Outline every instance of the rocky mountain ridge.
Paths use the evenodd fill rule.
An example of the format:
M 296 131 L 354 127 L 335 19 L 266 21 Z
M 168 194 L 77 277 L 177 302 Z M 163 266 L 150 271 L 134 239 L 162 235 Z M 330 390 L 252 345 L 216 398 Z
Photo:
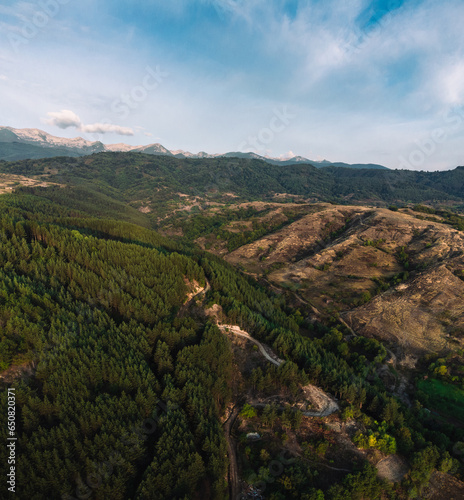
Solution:
M 30 158 L 41 158 L 53 156 L 83 156 L 101 152 L 136 152 L 154 155 L 162 155 L 171 156 L 182 159 L 189 158 L 193 159 L 216 158 L 220 157 L 231 158 L 259 159 L 275 165 L 290 165 L 308 163 L 318 167 L 338 166 L 356 168 L 385 169 L 387 168 L 376 164 L 350 164 L 338 162 L 322 161 L 315 161 L 299 156 L 287 158 L 274 158 L 257 154 L 253 152 L 234 152 L 211 154 L 203 151 L 196 153 L 180 150 L 169 150 L 158 143 L 135 146 L 123 143 L 111 144 L 106 145 L 99 141 L 91 141 L 78 137 L 72 139 L 57 137 L 38 129 L 17 129 L 10 127 L 0 126 L 0 159 L 13 161 Z

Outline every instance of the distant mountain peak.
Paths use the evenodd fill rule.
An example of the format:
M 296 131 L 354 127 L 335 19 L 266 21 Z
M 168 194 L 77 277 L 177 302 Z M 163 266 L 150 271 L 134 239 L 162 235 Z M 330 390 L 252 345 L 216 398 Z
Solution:
M 10 132 L 9 138 L 10 140 L 3 142 L 16 142 L 38 146 L 45 148 L 66 148 L 82 154 L 82 155 L 105 151 L 105 146 L 99 141 L 94 141 L 94 142 L 86 140 L 81 137 L 70 138 L 63 138 L 54 136 L 42 130 L 33 128 L 19 129 L 15 129 L 11 127 L 0 127 L 0 142 L 2 142 L 3 131 L 6 130 Z
M 230 152 L 223 154 L 212 154 L 202 151 L 196 154 L 181 150 L 169 150 L 159 143 L 138 146 L 134 146 L 123 143 L 112 144 L 106 145 L 99 141 L 89 141 L 81 137 L 69 138 L 56 137 L 42 130 L 33 128 L 17 129 L 0 125 L 0 159 L 14 160 L 19 159 L 69 155 L 70 156 L 82 156 L 100 152 L 136 152 L 155 155 L 164 155 L 184 159 L 203 159 L 223 157 L 228 158 L 240 158 L 260 160 L 276 165 L 292 165 L 306 163 L 317 167 L 336 166 L 356 168 L 364 168 L 387 169 L 380 165 L 370 164 L 366 165 L 362 164 L 351 165 L 344 163 L 333 163 L 326 160 L 320 161 L 313 161 L 301 156 L 274 158 L 253 152 Z M 7 145 L 12 143 L 18 145 L 13 153 L 7 151 Z M 41 157 L 40 148 L 44 149 Z M 27 145 L 30 146 L 28 155 Z

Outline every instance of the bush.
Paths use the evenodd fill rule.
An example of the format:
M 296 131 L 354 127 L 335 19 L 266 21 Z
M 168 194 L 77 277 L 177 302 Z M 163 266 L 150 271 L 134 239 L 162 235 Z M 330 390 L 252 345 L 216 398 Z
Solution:
M 246 419 L 251 419 L 257 416 L 257 412 L 256 409 L 247 403 L 243 406 L 241 413 L 240 411 L 240 416 Z

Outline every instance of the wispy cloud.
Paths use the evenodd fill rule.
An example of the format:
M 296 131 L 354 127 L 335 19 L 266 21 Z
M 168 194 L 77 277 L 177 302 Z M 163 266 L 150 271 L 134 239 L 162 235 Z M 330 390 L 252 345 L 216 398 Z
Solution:
M 78 111 L 78 117 L 48 115 L 49 127 L 72 122 L 64 131 L 79 130 L 83 133 L 132 134 L 137 145 L 146 139 L 144 129 L 162 138 L 168 148 L 220 152 L 235 149 L 244 139 L 268 125 L 273 109 L 288 105 L 298 116 L 265 147 L 272 157 L 291 151 L 298 155 L 344 161 L 382 163 L 396 168 L 399 154 L 407 157 L 412 145 L 442 125 L 447 112 L 464 104 L 464 32 L 461 25 L 464 14 L 463 0 L 374 0 L 196 0 L 141 0 L 135 3 L 118 0 L 68 2 L 51 23 L 18 54 L 9 51 L 7 42 L 0 50 L 3 76 L 0 115 L 12 126 L 38 126 L 36 122 L 50 110 L 63 109 Z M 159 65 L 171 74 L 168 81 L 125 115 L 113 111 L 111 104 L 143 80 L 145 67 Z M 462 162 L 464 144 L 452 135 L 421 168 L 450 168 Z M 3 0 L 1 21 L 21 28 L 23 19 L 31 19 L 31 1 Z M 89 124 L 81 122 L 80 116 L 94 117 Z
M 113 133 L 118 135 L 129 136 L 135 135 L 133 129 L 112 124 L 105 123 L 83 124 L 79 116 L 70 110 L 62 110 L 58 112 L 49 112 L 48 114 L 49 118 L 44 120 L 45 123 L 49 125 L 58 127 L 62 129 L 75 128 L 85 133 L 93 133 L 100 134 Z
M 118 135 L 129 136 L 133 136 L 134 132 L 132 128 L 110 124 L 98 123 L 94 123 L 96 124 L 84 125 L 81 126 L 81 130 L 86 133 L 103 134 L 109 133 L 113 133 Z

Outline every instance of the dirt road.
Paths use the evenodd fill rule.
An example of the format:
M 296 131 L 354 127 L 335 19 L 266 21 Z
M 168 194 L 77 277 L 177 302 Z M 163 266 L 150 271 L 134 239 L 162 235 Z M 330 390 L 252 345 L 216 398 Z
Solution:
M 321 389 L 313 385 L 309 385 L 302 388 L 312 400 L 317 400 L 321 409 L 317 411 L 302 411 L 303 415 L 309 417 L 326 417 L 339 410 L 339 405 L 327 394 Z M 279 358 L 270 348 L 250 336 L 248 332 L 244 331 L 235 325 L 222 324 L 218 324 L 219 328 L 226 333 L 231 333 L 245 338 L 257 345 L 262 355 L 270 362 L 279 367 L 284 361 Z M 265 406 L 265 404 L 256 403 L 255 406 Z
M 262 355 L 270 362 L 279 367 L 284 361 L 277 357 L 269 347 L 264 345 L 252 337 L 251 337 L 249 333 L 240 329 L 241 328 L 235 325 L 222 324 L 218 324 L 219 328 L 227 333 L 229 332 L 242 337 L 245 337 L 256 345 L 257 345 Z

